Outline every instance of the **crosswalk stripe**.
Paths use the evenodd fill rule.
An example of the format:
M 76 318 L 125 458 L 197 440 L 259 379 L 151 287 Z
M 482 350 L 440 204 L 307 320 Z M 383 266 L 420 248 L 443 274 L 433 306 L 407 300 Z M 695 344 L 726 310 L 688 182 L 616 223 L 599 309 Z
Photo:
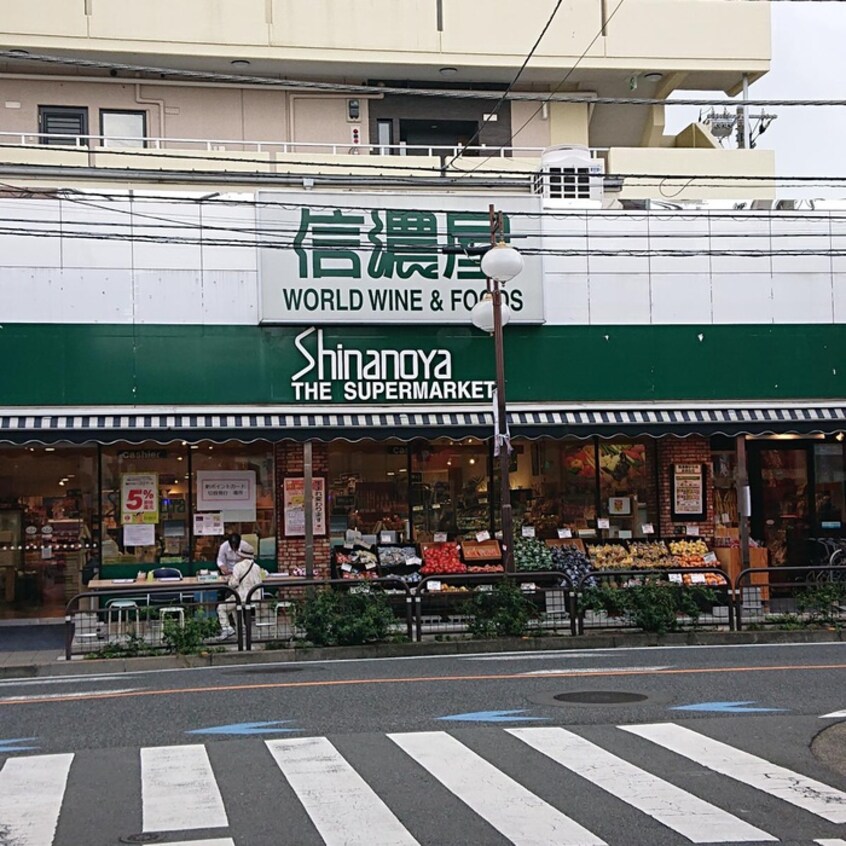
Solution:
M 553 843 L 557 846 L 605 846 L 604 841 L 532 793 L 471 750 L 446 732 L 390 733 L 389 738 L 463 802 L 517 846 L 548 846 Z
M 7 759 L 0 773 L 0 842 L 22 846 L 51 846 L 58 822 L 73 754 L 55 754 Z
M 562 728 L 552 727 L 507 729 L 509 733 L 556 762 L 695 843 L 777 841 L 775 837 L 604 750 L 587 740 Z
M 728 745 L 673 723 L 619 726 L 623 730 L 652 742 L 718 773 L 753 787 L 834 823 L 846 823 L 846 793 Z
M 276 763 L 290 784 L 327 846 L 417 846 L 417 842 L 373 790 L 337 750 L 326 737 L 306 737 L 264 741 Z
M 205 746 L 189 745 L 141 748 L 142 806 L 143 832 L 176 831 L 227 827 L 229 822 Z

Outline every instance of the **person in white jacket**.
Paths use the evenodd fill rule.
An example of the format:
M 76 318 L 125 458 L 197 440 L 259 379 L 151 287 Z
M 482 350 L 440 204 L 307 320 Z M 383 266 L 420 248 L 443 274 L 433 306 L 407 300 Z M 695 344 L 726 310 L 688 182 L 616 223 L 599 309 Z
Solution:
M 255 560 L 255 549 L 248 543 L 241 541 L 238 551 L 238 559 L 227 582 L 230 588 L 235 589 L 242 602 L 246 601 L 252 589 L 261 583 L 262 579 L 261 568 Z M 231 624 L 229 615 L 235 613 L 237 605 L 234 598 L 230 594 L 227 600 L 216 607 L 221 630 L 218 640 L 227 640 L 236 635 L 235 629 Z M 260 598 L 258 591 L 252 599 Z

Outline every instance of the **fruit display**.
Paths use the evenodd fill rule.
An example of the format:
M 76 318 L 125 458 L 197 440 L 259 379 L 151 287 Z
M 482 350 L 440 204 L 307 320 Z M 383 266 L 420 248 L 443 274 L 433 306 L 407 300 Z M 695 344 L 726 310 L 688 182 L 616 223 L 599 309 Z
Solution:
M 684 585 L 704 584 L 711 587 L 727 587 L 727 581 L 725 577 L 717 573 L 707 572 L 709 573 L 699 574 L 704 580 L 694 582 L 692 574 L 683 574 L 682 579 Z
M 596 569 L 631 569 L 635 560 L 623 544 L 609 543 L 594 545 L 590 547 L 590 561 Z
M 709 551 L 706 543 L 700 539 L 695 540 L 685 540 L 671 541 L 669 545 L 670 552 L 674 559 L 676 567 L 687 568 L 701 567 L 706 566 L 704 557 Z
M 633 560 L 633 568 L 640 569 L 650 569 L 671 568 L 675 566 L 675 562 L 666 544 L 662 541 L 655 541 L 645 542 L 641 541 L 629 543 L 629 550 Z
M 561 546 L 552 548 L 551 558 L 553 568 L 563 573 L 572 585 L 577 586 L 585 576 L 589 576 L 593 569 L 586 555 L 577 548 L 570 546 Z M 582 584 L 587 587 L 594 586 L 595 582 L 592 577 L 588 577 Z
M 514 547 L 514 563 L 517 571 L 548 571 L 553 569 L 551 549 L 541 541 L 535 538 L 521 538 L 516 539 Z
M 365 548 L 355 548 L 351 550 L 339 549 L 335 552 L 335 560 L 338 572 L 338 577 L 345 579 L 359 579 L 364 578 L 369 579 L 378 577 L 377 562 L 376 554 Z
M 422 558 L 424 563 L 420 570 L 421 575 L 446 575 L 467 573 L 467 568 L 460 560 L 458 544 L 453 543 L 438 543 L 430 545 L 424 545 Z

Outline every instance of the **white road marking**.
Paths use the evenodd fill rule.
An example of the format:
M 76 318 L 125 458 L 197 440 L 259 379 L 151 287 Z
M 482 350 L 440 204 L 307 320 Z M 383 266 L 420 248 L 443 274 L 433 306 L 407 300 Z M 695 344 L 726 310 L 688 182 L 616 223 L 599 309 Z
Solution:
M 648 740 L 707 768 L 759 790 L 834 823 L 846 823 L 846 793 L 696 732 L 673 723 L 619 726 L 623 730 Z
M 616 667 L 578 667 L 547 669 L 531 671 L 526 671 L 524 675 L 560 675 L 599 674 L 616 672 L 620 673 L 625 672 L 638 672 L 659 671 L 673 668 L 668 665 L 666 666 L 638 666 Z
M 517 846 L 548 846 L 553 843 L 557 846 L 605 846 L 604 841 L 532 793 L 471 750 L 446 732 L 390 733 L 388 737 L 489 824 Z
M 208 839 L 173 842 L 168 842 L 163 844 L 163 846 L 235 846 L 235 841 L 231 838 L 217 838 L 215 839 Z
M 0 681 L 0 687 L 16 687 L 82 683 L 113 682 L 124 677 L 125 673 L 101 676 L 91 676 L 87 675 L 63 677 L 52 677 L 37 679 L 20 679 Z
M 205 747 L 201 745 L 181 745 L 182 746 L 147 747 L 140 750 L 141 764 L 143 832 L 176 831 L 228 827 L 228 821 L 223 802 Z
M 506 729 L 509 733 L 554 761 L 695 843 L 778 841 L 777 838 L 608 752 L 583 738 L 562 728 L 544 727 Z
M 308 737 L 264 741 L 276 763 L 290 784 L 327 846 L 417 846 L 417 842 L 387 806 L 357 772 L 325 737 Z
M 819 839 L 814 841 L 819 846 L 846 846 L 846 840 L 842 839 Z
M 83 699 L 89 697 L 100 697 L 106 694 L 113 694 L 128 693 L 143 689 L 144 688 L 125 688 L 121 689 L 82 691 L 71 692 L 35 694 L 0 697 L 0 704 L 6 703 L 60 699 Z
M 842 710 L 840 711 L 836 711 L 825 715 L 821 715 L 820 719 L 835 718 L 846 718 L 846 710 Z
M 8 758 L 0 772 L 0 842 L 22 846 L 52 846 L 66 787 L 73 754 L 56 754 Z
M 493 655 L 488 654 L 484 655 L 452 656 L 461 658 L 460 660 L 493 662 L 506 661 L 537 660 L 558 660 L 568 658 L 576 658 L 580 659 L 602 657 L 610 655 L 614 650 L 603 650 L 577 651 L 554 651 L 539 653 L 505 653 Z

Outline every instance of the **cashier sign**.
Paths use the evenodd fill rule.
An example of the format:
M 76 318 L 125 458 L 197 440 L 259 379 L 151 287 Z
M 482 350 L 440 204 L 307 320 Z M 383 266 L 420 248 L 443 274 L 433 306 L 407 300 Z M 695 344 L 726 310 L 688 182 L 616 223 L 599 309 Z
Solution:
M 141 473 L 137 474 L 121 474 L 121 515 L 123 524 L 158 524 L 159 518 L 158 476 L 154 473 Z

